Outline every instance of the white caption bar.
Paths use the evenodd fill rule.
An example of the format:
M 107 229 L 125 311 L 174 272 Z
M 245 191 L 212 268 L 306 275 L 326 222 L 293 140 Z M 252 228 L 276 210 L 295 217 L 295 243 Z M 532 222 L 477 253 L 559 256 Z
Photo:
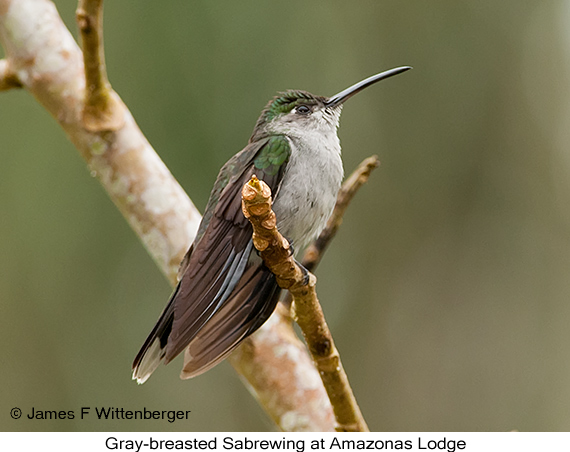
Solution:
M 237 451 L 242 452 L 265 451 L 307 452 L 316 451 L 358 451 L 362 450 L 383 451 L 456 452 L 461 451 L 478 452 L 507 451 L 526 452 L 547 451 L 551 452 L 570 451 L 570 433 L 526 433 L 516 432 L 494 433 L 246 433 L 112 433 L 97 432 L 77 433 L 23 433 L 5 432 L 0 434 L 0 450 L 36 451 L 55 450 L 62 452 L 90 451 L 103 452 L 133 451 L 137 452 L 185 450 L 190 451 Z

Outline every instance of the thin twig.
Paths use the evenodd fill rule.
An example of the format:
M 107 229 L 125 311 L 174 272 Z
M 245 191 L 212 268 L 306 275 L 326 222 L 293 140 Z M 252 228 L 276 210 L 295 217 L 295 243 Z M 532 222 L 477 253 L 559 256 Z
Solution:
M 345 212 L 347 208 L 357 191 L 367 182 L 372 171 L 379 166 L 380 162 L 376 155 L 366 158 L 345 181 L 342 186 L 338 194 L 336 204 L 333 212 L 327 223 L 325 228 L 314 242 L 307 247 L 303 256 L 302 265 L 310 271 L 313 271 L 321 259 L 326 249 L 336 234 L 341 224 Z
M 54 4 L 48 0 L 0 0 L 0 40 L 13 69 L 25 82 L 25 86 L 57 121 L 85 159 L 92 174 L 98 178 L 113 201 L 119 208 L 171 284 L 175 284 L 179 264 L 194 238 L 200 219 L 199 212 L 143 135 L 128 110 L 124 107 L 125 125 L 114 133 L 94 133 L 86 129 L 81 119 L 85 93 L 83 55 L 58 14 Z M 319 431 L 332 430 L 334 419 L 327 395 L 307 354 L 299 345 L 288 322 L 284 322 L 278 311 L 230 357 L 231 363 L 272 419 L 276 421 L 281 429 L 288 431 Z
M 76 16 L 82 42 L 86 84 L 85 93 L 85 102 L 82 116 L 84 125 L 89 131 L 95 132 L 117 130 L 124 125 L 124 107 L 111 87 L 107 77 L 103 41 L 103 0 L 79 0 Z
M 328 246 L 336 234 L 341 224 L 345 211 L 357 192 L 368 180 L 373 170 L 379 166 L 380 162 L 377 156 L 375 155 L 364 160 L 343 183 L 338 193 L 335 207 L 331 216 L 328 221 L 326 226 L 317 238 L 305 250 L 301 263 L 308 271 L 314 271 L 324 254 Z M 288 292 L 282 302 L 287 307 L 291 305 L 292 298 L 290 292 Z
M 10 89 L 19 88 L 23 86 L 15 74 L 10 70 L 10 66 L 8 60 L 4 59 L 0 59 L 0 91 L 6 91 Z
M 275 274 L 277 282 L 281 288 L 289 290 L 294 300 L 294 318 L 300 327 L 331 402 L 337 423 L 336 431 L 369 431 L 352 391 L 331 334 L 326 322 L 316 294 L 316 277 L 310 272 L 307 277 L 292 256 L 289 243 L 277 230 L 275 213 L 271 209 L 272 202 L 270 187 L 253 176 L 249 182 L 244 185 L 242 192 L 242 205 L 244 214 L 253 226 L 253 242 L 267 267 Z

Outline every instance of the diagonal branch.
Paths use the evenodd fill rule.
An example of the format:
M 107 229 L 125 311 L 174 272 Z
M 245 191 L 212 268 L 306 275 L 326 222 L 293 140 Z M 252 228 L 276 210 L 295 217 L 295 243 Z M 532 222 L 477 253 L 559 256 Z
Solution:
M 112 132 L 94 132 L 86 127 L 82 120 L 85 92 L 83 55 L 59 16 L 53 3 L 48 0 L 0 0 L 0 40 L 6 51 L 7 58 L 22 84 L 55 118 L 86 161 L 91 173 L 97 177 L 171 283 L 175 284 L 178 265 L 195 236 L 200 219 L 198 211 L 143 135 L 130 113 L 117 96 L 124 121 L 123 126 Z M 332 411 L 323 387 L 319 383 L 318 374 L 305 351 L 301 349 L 291 327 L 278 312 L 236 352 L 230 361 L 268 413 L 282 429 L 290 431 L 324 431 L 333 429 Z
M 380 162 L 377 156 L 371 156 L 364 160 L 343 183 L 338 194 L 334 210 L 325 227 L 318 237 L 306 249 L 301 264 L 308 270 L 312 272 L 318 265 L 330 243 L 335 236 L 341 224 L 345 211 L 357 192 L 368 180 L 373 170 L 379 166 Z M 292 301 L 291 294 L 287 293 L 283 301 L 284 306 L 290 306 Z
M 272 353 L 264 355 L 264 351 L 257 349 L 257 355 L 251 352 L 255 345 L 246 340 L 242 346 L 228 358 L 235 367 L 241 369 L 241 374 L 252 378 L 256 373 L 255 361 L 268 363 L 275 362 L 276 365 L 268 365 L 263 369 L 269 381 L 293 382 L 295 374 L 313 363 L 305 351 L 305 345 L 298 340 L 292 328 L 289 307 L 292 301 L 291 293 L 287 291 L 284 301 L 276 306 L 281 315 L 275 315 L 270 318 L 271 329 L 262 329 L 255 334 L 260 342 L 275 344 L 271 347 L 267 347 L 265 351 L 285 349 L 280 343 L 284 337 L 289 337 L 287 350 L 291 351 L 297 348 L 299 353 L 292 355 L 288 353 L 276 355 Z M 364 160 L 344 182 L 339 192 L 335 208 L 325 228 L 314 242 L 307 247 L 302 264 L 310 271 L 315 269 L 342 222 L 342 218 L 349 204 L 356 193 L 368 179 L 371 173 L 380 164 L 376 155 Z M 259 401 L 262 406 L 271 407 L 266 411 L 274 417 L 275 422 L 287 431 L 288 424 L 304 424 L 308 412 L 299 409 L 310 404 L 322 403 L 323 409 L 329 408 L 329 401 L 324 399 L 320 393 L 321 385 L 315 384 L 313 389 L 291 392 L 286 406 L 274 396 L 275 392 L 270 384 L 258 386 L 252 393 Z M 318 430 L 325 430 L 331 425 L 333 413 L 327 409 L 326 421 Z M 281 334 L 270 334 L 275 330 L 279 330 Z
M 85 128 L 92 132 L 117 130 L 124 125 L 124 106 L 112 89 L 107 77 L 104 53 L 103 38 L 103 0 L 79 0 L 79 5 L 75 15 L 79 27 L 83 50 L 86 83 L 84 108 L 82 114 L 82 118 Z
M 289 291 L 293 297 L 294 317 L 302 331 L 333 408 L 337 424 L 336 431 L 369 431 L 358 406 L 342 364 L 316 294 L 316 277 L 310 273 L 306 274 L 293 258 L 289 243 L 278 231 L 276 225 L 276 216 L 272 209 L 271 191 L 268 185 L 253 176 L 249 182 L 244 185 L 242 192 L 242 205 L 243 213 L 253 226 L 253 243 L 267 266 L 274 274 L 280 287 Z
M 372 171 L 379 166 L 380 162 L 377 156 L 371 156 L 363 161 L 349 177 L 344 182 L 338 194 L 336 204 L 333 212 L 327 223 L 325 228 L 314 242 L 307 247 L 303 257 L 302 264 L 307 270 L 312 271 L 316 268 L 328 246 L 336 234 L 339 228 L 342 223 L 342 219 L 347 208 L 356 193 L 368 180 Z
M 18 88 L 22 88 L 22 85 L 17 77 L 15 73 L 12 72 L 8 60 L 4 59 L 0 59 L 0 91 L 6 91 L 10 89 Z

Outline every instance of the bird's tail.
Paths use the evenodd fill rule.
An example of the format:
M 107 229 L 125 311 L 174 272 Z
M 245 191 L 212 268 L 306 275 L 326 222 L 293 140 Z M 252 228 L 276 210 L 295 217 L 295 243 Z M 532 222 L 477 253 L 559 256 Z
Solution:
M 133 373 L 133 378 L 139 384 L 143 384 L 157 368 L 160 362 L 164 360 L 168 338 L 171 331 L 174 318 L 174 299 L 179 290 L 180 284 L 178 284 L 155 326 L 147 338 L 137 355 L 132 365 Z

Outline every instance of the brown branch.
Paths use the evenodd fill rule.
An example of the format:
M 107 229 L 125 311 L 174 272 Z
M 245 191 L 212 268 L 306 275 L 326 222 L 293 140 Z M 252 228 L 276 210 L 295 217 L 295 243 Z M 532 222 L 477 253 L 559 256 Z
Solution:
M 17 76 L 11 70 L 8 60 L 4 59 L 0 59 L 0 91 L 5 91 L 16 88 L 21 88 L 22 86 Z
M 331 402 L 337 423 L 336 431 L 369 431 L 352 391 L 331 334 L 326 322 L 316 294 L 316 278 L 309 272 L 307 278 L 292 256 L 289 243 L 277 230 L 275 213 L 271 209 L 272 202 L 270 187 L 253 176 L 249 182 L 244 185 L 242 192 L 242 204 L 243 212 L 253 226 L 253 242 L 267 267 L 273 272 L 280 287 L 289 290 L 293 297 L 294 317 L 300 327 Z
M 79 0 L 76 16 L 82 42 L 86 84 L 84 108 L 82 114 L 82 119 L 86 129 L 93 132 L 117 130 L 124 125 L 124 106 L 110 85 L 107 76 L 104 53 L 103 38 L 103 0 Z
M 85 128 L 82 119 L 85 91 L 83 55 L 61 20 L 53 3 L 48 0 L 0 0 L 0 39 L 12 68 L 23 85 L 55 118 L 85 159 L 92 174 L 97 177 L 171 283 L 175 284 L 178 265 L 195 236 L 200 219 L 198 211 L 143 135 L 127 108 L 121 104 L 125 124 L 116 131 L 95 133 Z M 319 382 L 318 374 L 305 352 L 283 324 L 287 324 L 279 315 L 279 311 L 237 351 L 230 361 L 268 413 L 284 431 L 320 431 L 333 429 L 333 414 L 325 390 Z

